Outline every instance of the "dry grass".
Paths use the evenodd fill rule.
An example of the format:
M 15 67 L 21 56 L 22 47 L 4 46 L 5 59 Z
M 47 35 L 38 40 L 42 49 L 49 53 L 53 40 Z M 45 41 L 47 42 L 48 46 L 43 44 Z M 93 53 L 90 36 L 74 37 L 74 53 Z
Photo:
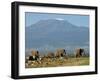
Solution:
M 66 59 L 62 59 L 56 58 L 58 59 L 54 58 L 56 59 L 49 59 L 51 58 L 43 60 L 39 62 L 33 61 L 28 61 L 28 63 L 25 63 L 25 67 L 28 68 L 33 68 L 46 67 L 56 67 L 61 66 L 59 67 L 64 66 L 76 66 L 89 65 L 89 57 L 81 57 L 77 58 L 73 57 L 70 57 Z

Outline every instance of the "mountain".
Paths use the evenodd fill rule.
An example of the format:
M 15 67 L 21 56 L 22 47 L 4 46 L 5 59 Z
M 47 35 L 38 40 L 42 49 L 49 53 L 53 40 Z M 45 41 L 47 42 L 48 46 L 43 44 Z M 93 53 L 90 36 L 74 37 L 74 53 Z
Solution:
M 41 20 L 36 23 L 31 25 L 32 26 L 25 27 L 25 43 L 26 49 L 28 49 L 35 48 L 41 50 L 47 49 L 49 50 L 53 50 L 57 48 L 68 48 L 66 49 L 70 48 L 69 49 L 75 46 L 80 47 L 84 46 L 84 47 L 88 48 L 89 44 L 89 28 L 87 27 L 79 27 L 72 24 L 66 20 L 65 20 L 49 19 L 47 20 Z

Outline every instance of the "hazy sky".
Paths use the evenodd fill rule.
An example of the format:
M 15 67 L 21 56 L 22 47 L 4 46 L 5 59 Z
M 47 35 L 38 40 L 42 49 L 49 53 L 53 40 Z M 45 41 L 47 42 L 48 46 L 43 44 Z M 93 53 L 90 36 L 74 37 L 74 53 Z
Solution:
M 66 20 L 73 24 L 77 26 L 84 26 L 89 27 L 89 16 L 87 15 L 78 15 L 64 14 L 57 14 L 43 13 L 39 13 L 29 12 L 25 12 L 25 25 L 26 27 L 31 25 L 39 21 L 40 20 L 54 19 L 62 20 Z

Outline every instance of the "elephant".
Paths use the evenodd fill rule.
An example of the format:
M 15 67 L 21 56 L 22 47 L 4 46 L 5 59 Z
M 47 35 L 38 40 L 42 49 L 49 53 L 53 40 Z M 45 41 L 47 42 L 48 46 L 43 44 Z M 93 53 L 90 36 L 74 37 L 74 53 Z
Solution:
M 79 57 L 83 56 L 84 53 L 85 55 L 85 50 L 81 48 L 77 48 L 76 51 L 76 58 Z
M 66 53 L 65 49 L 57 49 L 55 55 L 56 58 L 66 57 Z
M 53 52 L 48 52 L 47 56 L 45 57 L 50 58 L 54 58 L 55 56 Z
M 31 54 L 33 55 L 29 56 L 29 60 L 34 60 L 32 61 L 37 60 L 39 59 L 39 51 L 33 50 L 32 49 Z

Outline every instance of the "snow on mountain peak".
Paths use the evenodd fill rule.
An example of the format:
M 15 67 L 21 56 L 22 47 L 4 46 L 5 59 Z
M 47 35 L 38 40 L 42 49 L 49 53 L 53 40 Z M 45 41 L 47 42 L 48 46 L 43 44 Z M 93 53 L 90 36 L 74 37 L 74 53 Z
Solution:
M 56 20 L 63 21 L 65 19 L 60 18 L 56 18 Z

